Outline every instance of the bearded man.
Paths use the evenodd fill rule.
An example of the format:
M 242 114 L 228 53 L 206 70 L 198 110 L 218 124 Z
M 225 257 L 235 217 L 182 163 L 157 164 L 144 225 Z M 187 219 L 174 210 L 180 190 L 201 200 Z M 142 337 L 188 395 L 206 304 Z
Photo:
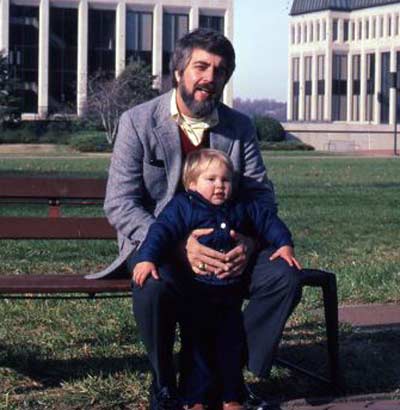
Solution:
M 110 168 L 105 204 L 106 216 L 118 232 L 120 256 L 106 273 L 113 271 L 123 263 L 132 273 L 135 263 L 135 254 L 155 218 L 176 193 L 183 188 L 180 180 L 183 160 L 189 152 L 206 147 L 218 149 L 229 155 L 239 176 L 239 189 L 243 192 L 257 190 L 257 195 L 263 195 L 274 201 L 273 185 L 268 180 L 252 123 L 248 117 L 224 105 L 221 101 L 223 91 L 235 68 L 235 53 L 231 43 L 221 33 L 206 29 L 197 29 L 178 40 L 170 65 L 173 84 L 173 90 L 124 113 L 121 117 Z M 231 232 L 239 244 L 227 254 L 203 246 L 196 240 L 209 230 L 195 230 L 179 250 L 171 249 L 171 257 L 175 251 L 177 260 L 183 255 L 195 274 L 217 273 L 223 277 L 246 275 L 249 302 L 244 311 L 244 320 L 247 342 L 247 366 L 254 374 L 265 377 L 270 370 L 275 349 L 279 342 L 286 320 L 299 298 L 299 276 L 296 266 L 289 266 L 272 247 L 257 252 L 254 241 Z M 150 277 L 141 288 L 133 284 L 133 309 L 138 328 L 146 349 L 153 376 L 150 401 L 152 410 L 181 409 L 173 360 L 173 348 L 177 324 L 185 311 L 186 281 L 172 264 L 159 268 L 159 277 Z

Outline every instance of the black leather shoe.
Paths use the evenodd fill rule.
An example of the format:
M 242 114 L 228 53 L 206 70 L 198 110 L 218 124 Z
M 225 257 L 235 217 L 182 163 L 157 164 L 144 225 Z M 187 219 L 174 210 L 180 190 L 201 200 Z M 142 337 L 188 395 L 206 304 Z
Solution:
M 245 385 L 246 389 L 247 398 L 243 404 L 245 408 L 245 409 L 252 410 L 276 410 L 280 408 L 278 406 L 278 408 L 273 406 L 273 405 L 257 395 L 254 391 L 250 388 L 247 384 Z
M 166 387 L 165 387 L 155 391 L 152 387 L 151 391 L 150 402 L 150 410 L 184 410 L 184 409 L 177 395 L 173 393 Z

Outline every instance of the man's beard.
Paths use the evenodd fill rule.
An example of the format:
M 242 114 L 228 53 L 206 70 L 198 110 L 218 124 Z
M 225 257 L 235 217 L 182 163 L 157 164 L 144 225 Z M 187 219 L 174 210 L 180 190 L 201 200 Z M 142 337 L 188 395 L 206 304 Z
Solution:
M 211 114 L 218 104 L 220 100 L 220 94 L 215 93 L 209 96 L 206 100 L 202 101 L 195 101 L 194 94 L 196 91 L 196 87 L 191 94 L 186 87 L 186 86 L 182 78 L 178 85 L 178 89 L 182 98 L 182 99 L 194 118 L 202 118 L 207 116 Z M 205 85 L 204 88 L 214 90 L 212 87 Z

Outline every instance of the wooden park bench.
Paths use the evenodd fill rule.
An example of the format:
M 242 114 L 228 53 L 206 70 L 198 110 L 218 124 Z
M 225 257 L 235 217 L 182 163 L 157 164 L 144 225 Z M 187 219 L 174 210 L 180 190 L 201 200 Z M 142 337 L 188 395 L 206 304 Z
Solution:
M 102 179 L 23 177 L 0 177 L 0 207 L 14 207 L 23 204 L 34 206 L 46 204 L 48 208 L 47 216 L 4 216 L 0 213 L 0 240 L 51 240 L 62 239 L 73 240 L 116 239 L 116 233 L 104 217 L 75 216 L 71 217 L 62 216 L 63 205 L 84 207 L 102 205 L 104 200 L 106 180 Z M 30 275 L 24 274 L 0 276 L 0 294 L 2 298 L 60 298 L 69 299 L 85 297 L 93 298 L 130 296 L 130 280 L 129 276 L 118 278 L 89 280 L 79 273 L 65 275 L 56 273 L 41 275 Z M 335 274 L 313 269 L 302 270 L 302 286 L 322 287 L 330 371 L 329 379 L 308 371 L 281 359 L 276 359 L 278 363 L 290 367 L 335 386 L 339 386 L 338 341 L 338 304 Z

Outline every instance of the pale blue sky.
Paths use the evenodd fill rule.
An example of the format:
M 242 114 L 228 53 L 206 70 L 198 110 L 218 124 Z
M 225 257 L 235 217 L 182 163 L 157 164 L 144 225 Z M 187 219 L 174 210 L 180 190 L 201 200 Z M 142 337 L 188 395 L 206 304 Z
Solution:
M 286 101 L 287 77 L 288 33 L 288 14 L 290 9 L 291 1 L 285 0 L 234 0 L 234 44 L 237 56 L 237 66 L 234 76 L 234 97 L 257 99 L 266 98 L 275 99 L 279 101 Z

